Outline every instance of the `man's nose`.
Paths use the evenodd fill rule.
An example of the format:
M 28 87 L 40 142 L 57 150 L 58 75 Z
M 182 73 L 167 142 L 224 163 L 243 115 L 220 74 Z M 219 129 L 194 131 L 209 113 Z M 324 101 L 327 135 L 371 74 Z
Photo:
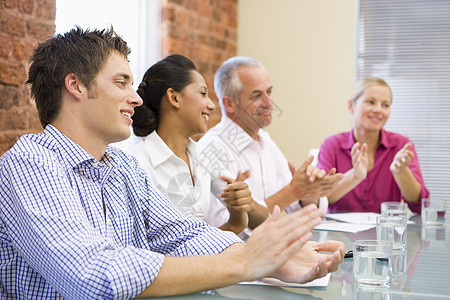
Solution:
M 131 96 L 129 102 L 137 107 L 137 106 L 141 106 L 143 104 L 143 100 L 141 98 L 134 89 L 132 89 Z
M 273 100 L 271 96 L 267 94 L 266 93 L 263 97 L 264 105 L 269 108 L 272 108 L 273 106 Z

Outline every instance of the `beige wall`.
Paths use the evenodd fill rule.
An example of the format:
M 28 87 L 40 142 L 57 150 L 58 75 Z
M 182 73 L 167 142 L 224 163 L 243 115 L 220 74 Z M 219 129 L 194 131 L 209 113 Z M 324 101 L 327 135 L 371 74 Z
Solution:
M 351 95 L 354 77 L 355 13 L 356 0 L 238 0 L 238 55 L 242 55 L 254 57 L 262 62 L 268 70 L 274 87 L 274 101 L 281 111 L 274 111 L 272 124 L 267 129 L 287 158 L 295 162 L 297 166 L 307 158 L 310 148 L 319 147 L 324 138 L 332 134 L 350 129 L 351 124 L 350 117 L 346 107 L 346 101 Z

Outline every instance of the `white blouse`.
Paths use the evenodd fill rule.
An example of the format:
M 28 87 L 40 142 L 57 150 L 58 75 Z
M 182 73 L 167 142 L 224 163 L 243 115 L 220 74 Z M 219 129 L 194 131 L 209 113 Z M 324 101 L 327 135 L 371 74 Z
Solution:
M 127 151 L 136 157 L 149 175 L 153 183 L 185 216 L 190 218 L 195 217 L 203 219 L 210 224 L 214 226 L 220 226 L 224 223 L 221 219 L 217 224 L 210 214 L 211 192 L 215 195 L 222 193 L 222 188 L 226 183 L 219 178 L 212 177 L 210 172 L 202 162 L 198 154 L 197 143 L 190 139 L 187 146 L 187 152 L 189 159 L 192 178 L 188 166 L 181 158 L 177 157 L 159 136 L 155 130 L 151 134 L 143 138 L 134 146 Z M 225 171 L 221 173 L 229 177 Z

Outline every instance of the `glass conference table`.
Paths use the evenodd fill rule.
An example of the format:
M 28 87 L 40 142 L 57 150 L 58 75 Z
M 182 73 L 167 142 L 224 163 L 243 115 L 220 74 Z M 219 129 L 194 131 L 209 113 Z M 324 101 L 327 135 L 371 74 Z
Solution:
M 362 288 L 354 285 L 352 276 L 353 258 L 345 258 L 343 263 L 337 271 L 332 274 L 328 286 L 313 288 L 291 288 L 255 285 L 244 285 L 238 284 L 212 291 L 208 294 L 196 294 L 174 297 L 165 297 L 164 299 L 300 299 L 333 299 L 384 299 L 388 300 L 399 299 L 417 300 L 432 299 L 450 299 L 450 223 L 448 213 L 446 227 L 440 230 L 422 228 L 419 215 L 410 219 L 416 224 L 408 224 L 407 241 L 407 271 L 406 278 L 403 283 L 394 283 L 387 289 Z M 325 238 L 339 240 L 345 243 L 347 251 L 352 249 L 352 242 L 361 239 L 376 239 L 376 228 L 356 233 L 313 231 L 313 240 Z

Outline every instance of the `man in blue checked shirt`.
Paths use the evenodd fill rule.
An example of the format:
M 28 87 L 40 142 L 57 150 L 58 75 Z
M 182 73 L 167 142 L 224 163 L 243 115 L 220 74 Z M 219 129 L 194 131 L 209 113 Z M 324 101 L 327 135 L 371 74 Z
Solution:
M 65 34 L 54 37 L 39 45 L 32 56 L 28 82 L 37 106 L 41 123 L 45 129 L 43 133 L 23 136 L 0 160 L 0 298 L 37 299 L 124 299 L 139 296 L 156 296 L 197 292 L 269 276 L 293 282 L 307 282 L 337 269 L 344 256 L 344 244 L 334 241 L 322 243 L 307 242 L 312 228 L 319 223 L 322 212 L 312 205 L 281 219 L 279 207 L 275 207 L 272 216 L 256 230 L 245 245 L 233 234 L 209 226 L 199 219 L 187 219 L 155 189 L 135 159 L 107 145 L 127 138 L 135 107 L 143 103 L 132 87 L 133 78 L 127 59 L 130 51 L 125 42 L 112 30 L 86 30 L 76 28 Z M 318 251 L 332 252 L 328 256 Z

